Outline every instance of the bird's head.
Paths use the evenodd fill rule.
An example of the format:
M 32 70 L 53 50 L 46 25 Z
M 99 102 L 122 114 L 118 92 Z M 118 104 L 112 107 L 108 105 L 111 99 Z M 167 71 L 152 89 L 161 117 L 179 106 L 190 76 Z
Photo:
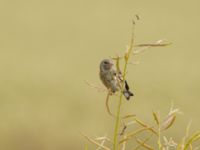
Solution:
M 101 61 L 100 66 L 100 70 L 103 71 L 107 71 L 111 69 L 114 64 L 112 60 L 110 59 L 105 59 Z

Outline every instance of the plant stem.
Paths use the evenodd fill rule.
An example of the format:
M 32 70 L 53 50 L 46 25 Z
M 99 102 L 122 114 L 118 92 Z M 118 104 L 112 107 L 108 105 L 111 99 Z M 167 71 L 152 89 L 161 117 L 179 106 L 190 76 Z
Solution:
M 158 146 L 159 150 L 162 150 L 161 137 L 161 132 L 160 125 L 158 125 Z
M 119 149 L 118 145 L 119 147 L 118 140 L 118 134 L 120 119 L 120 114 L 122 102 L 123 93 L 124 85 L 125 80 L 126 76 L 128 61 L 131 54 L 133 48 L 134 38 L 134 33 L 133 35 L 134 31 L 133 33 L 134 29 L 134 25 L 133 24 L 132 35 L 129 49 L 128 50 L 125 54 L 124 57 L 125 61 L 123 73 L 123 78 L 121 92 L 119 99 L 118 105 L 117 107 L 117 111 L 115 123 L 114 136 L 113 141 L 114 139 L 113 144 L 113 150 L 117 150 Z
M 121 95 L 120 98 L 118 106 L 118 110 L 115 124 L 114 137 L 113 150 L 117 150 L 118 148 L 118 134 L 119 122 L 119 118 L 121 103 L 121 99 L 122 101 Z

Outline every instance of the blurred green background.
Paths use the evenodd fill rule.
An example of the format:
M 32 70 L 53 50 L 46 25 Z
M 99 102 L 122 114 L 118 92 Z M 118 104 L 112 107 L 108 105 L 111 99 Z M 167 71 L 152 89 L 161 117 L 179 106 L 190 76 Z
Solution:
M 153 48 L 135 57 L 135 61 L 140 61 L 140 65 L 130 65 L 127 77 L 131 88 L 136 96 L 130 101 L 123 101 L 123 114 L 134 113 L 140 118 L 147 121 L 152 120 L 151 110 L 158 110 L 164 115 L 168 111 L 172 101 L 184 114 L 179 116 L 175 126 L 169 130 L 168 135 L 178 139 L 183 136 L 186 125 L 192 119 L 192 131 L 200 129 L 199 107 L 200 89 L 200 72 L 199 68 L 200 62 L 200 47 L 199 43 L 200 35 L 199 0 L 193 0 L 189 1 L 175 0 L 162 1 L 158 0 L 127 0 L 111 1 L 105 0 L 97 1 L 89 0 L 79 1 L 57 0 L 17 0 L 0 0 L 0 7 L 0 90 L 0 149 L 5 150 L 76 150 L 83 149 L 85 141 L 78 133 L 82 131 L 91 137 L 108 135 L 112 138 L 113 133 L 114 119 L 107 114 L 105 107 L 105 101 L 106 93 L 101 93 L 87 86 L 83 81 L 86 80 L 103 87 L 99 79 L 99 62 L 104 58 L 115 55 L 117 53 L 122 54 L 130 40 L 131 28 L 131 19 L 136 13 L 141 17 L 136 26 L 136 43 L 147 43 L 162 39 L 166 39 L 174 44 L 163 48 Z M 110 108 L 114 111 L 117 99 L 113 96 Z

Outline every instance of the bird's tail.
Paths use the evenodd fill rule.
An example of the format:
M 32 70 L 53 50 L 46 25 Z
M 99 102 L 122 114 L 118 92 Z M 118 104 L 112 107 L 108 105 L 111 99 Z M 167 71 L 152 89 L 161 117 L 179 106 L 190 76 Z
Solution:
M 132 95 L 133 97 L 134 95 L 130 90 L 129 92 L 129 87 L 126 81 L 125 82 L 125 87 L 123 93 L 123 94 L 126 98 L 128 101 Z

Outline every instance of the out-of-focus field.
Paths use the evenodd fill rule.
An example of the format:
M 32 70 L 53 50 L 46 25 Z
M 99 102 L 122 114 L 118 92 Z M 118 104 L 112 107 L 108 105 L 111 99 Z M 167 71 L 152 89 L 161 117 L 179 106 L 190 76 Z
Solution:
M 169 130 L 168 135 L 178 139 L 184 135 L 185 128 L 190 119 L 193 120 L 191 132 L 200 129 L 200 91 L 200 34 L 199 1 L 195 0 L 190 1 L 174 0 L 163 1 L 157 0 L 152 1 L 144 0 L 110 1 L 104 0 L 96 1 L 88 0 L 82 1 L 46 0 L 17 0 L 0 0 L 0 7 L 0 90 L 0 150 L 80 150 L 84 148 L 85 139 L 79 135 L 79 130 L 92 137 L 107 135 L 113 136 L 114 119 L 107 114 L 105 108 L 105 101 L 106 93 L 99 93 L 87 86 L 83 81 L 86 80 L 103 87 L 98 77 L 99 63 L 102 59 L 119 53 L 123 53 L 130 39 L 131 29 L 131 20 L 135 13 L 141 17 L 136 26 L 136 43 L 147 43 L 162 39 L 166 39 L 174 44 L 163 48 L 153 48 L 135 57 L 135 61 L 140 61 L 140 65 L 130 65 L 127 77 L 131 88 L 136 96 L 130 101 L 123 101 L 123 114 L 133 113 L 142 119 L 147 121 L 152 120 L 151 110 L 160 110 L 161 114 L 167 113 L 172 101 L 184 114 L 179 116 L 175 126 Z M 111 101 L 111 108 L 113 112 L 116 102 L 114 96 Z

